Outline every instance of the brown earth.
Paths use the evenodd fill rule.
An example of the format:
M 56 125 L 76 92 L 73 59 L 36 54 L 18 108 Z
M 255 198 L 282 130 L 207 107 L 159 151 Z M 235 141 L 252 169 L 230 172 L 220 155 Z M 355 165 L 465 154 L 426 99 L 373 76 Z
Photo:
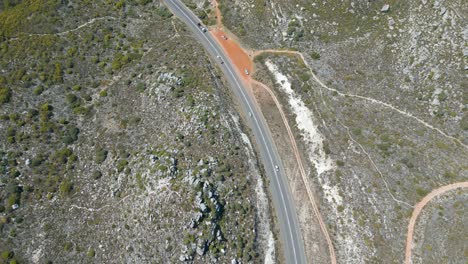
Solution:
M 250 75 L 253 70 L 253 63 L 250 55 L 246 52 L 244 50 L 232 37 L 225 32 L 219 29 L 211 29 L 210 32 L 216 39 L 220 45 L 221 45 L 241 76 L 243 77 L 247 84 L 249 84 L 251 79 Z M 246 69 L 249 74 L 244 73 Z M 227 41 L 224 37 L 223 36 L 227 37 Z

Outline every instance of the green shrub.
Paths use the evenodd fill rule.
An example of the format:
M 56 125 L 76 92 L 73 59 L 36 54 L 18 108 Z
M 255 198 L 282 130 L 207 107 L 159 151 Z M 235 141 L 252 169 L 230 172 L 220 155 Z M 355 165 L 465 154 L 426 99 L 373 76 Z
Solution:
M 5 260 L 9 259 L 10 258 L 14 256 L 12 255 L 14 255 L 12 251 L 3 251 L 1 254 L 1 258 Z
M 70 144 L 74 143 L 78 138 L 78 135 L 80 131 L 77 127 L 70 125 L 68 125 L 66 130 L 65 133 L 63 140 L 64 143 L 66 144 Z
M 121 0 L 119 1 L 114 4 L 116 9 L 123 9 L 121 8 L 125 7 L 125 1 L 123 0 Z
M 91 109 L 91 107 L 86 107 L 79 105 L 81 106 L 78 106 L 74 108 L 73 109 L 73 113 L 79 115 L 86 115 L 90 113 Z
M 458 175 L 455 173 L 450 171 L 446 171 L 444 174 L 444 177 L 447 178 L 452 179 L 450 178 L 454 178 Z
M 64 250 L 68 252 L 69 251 L 72 249 L 73 245 L 71 242 L 66 242 L 64 246 Z
M 419 196 L 423 197 L 426 196 L 429 192 L 426 190 L 420 187 L 418 187 L 416 188 L 416 192 Z
M 53 77 L 53 81 L 59 83 L 61 83 L 63 80 L 63 74 L 62 67 L 60 63 L 56 63 Z
M 314 51 L 311 53 L 311 58 L 315 60 L 319 60 L 321 57 L 319 53 Z
M 66 99 L 69 104 L 73 107 L 75 107 L 79 105 L 80 104 L 79 100 L 80 98 L 74 94 L 70 93 L 66 95 Z
M 68 195 L 72 190 L 73 186 L 70 180 L 69 179 L 65 179 L 60 185 L 59 188 L 62 195 Z
M 54 153 L 53 160 L 59 164 L 65 164 L 67 163 L 69 158 L 71 157 L 73 153 L 72 150 L 69 149 L 65 147 L 60 150 L 59 150 Z
M 12 193 L 12 195 L 11 193 L 7 200 L 7 207 L 10 207 L 16 203 L 17 203 L 18 198 L 16 193 Z
M 344 206 L 340 205 L 337 207 L 338 212 L 343 212 L 344 210 Z
M 111 66 L 112 70 L 119 70 L 126 64 L 130 62 L 130 58 L 128 55 L 124 55 L 124 54 L 119 52 L 119 54 L 118 52 L 112 62 Z
M 165 19 L 172 17 L 173 14 L 165 7 L 163 6 L 156 10 L 156 15 L 157 15 Z
M 107 90 L 103 90 L 99 93 L 100 97 L 106 97 L 108 95 Z
M 138 3 L 141 5 L 147 5 L 147 4 L 152 2 L 152 0 L 138 0 Z
M 44 87 L 42 86 L 38 86 L 34 88 L 33 93 L 35 95 L 39 95 L 43 93 L 44 89 Z
M 6 87 L 0 87 L 0 104 L 8 103 L 10 101 L 11 97 L 11 89 Z
M 76 47 L 72 47 L 67 50 L 67 54 L 69 57 L 73 57 L 77 54 L 77 50 L 78 51 Z
M 45 160 L 45 158 L 43 154 L 38 154 L 37 156 L 32 159 L 31 163 L 31 167 L 37 167 L 41 165 Z
M 336 163 L 339 167 L 343 167 L 345 164 L 345 162 L 340 160 L 337 160 Z
M 145 84 L 141 82 L 139 82 L 136 87 L 139 92 L 144 92 L 146 88 Z
M 52 113 L 53 107 L 47 103 L 46 103 L 42 105 L 41 106 L 39 110 L 40 116 L 41 121 L 45 122 L 46 120 L 47 122 L 52 115 Z
M 98 179 L 102 177 L 102 175 L 101 171 L 97 170 L 96 169 L 93 173 L 93 179 L 97 180 Z
M 95 257 L 95 250 L 92 248 L 90 248 L 87 253 L 87 256 L 90 257 Z
M 124 159 L 123 159 L 119 161 L 117 165 L 117 168 L 118 172 L 122 172 L 127 165 L 128 165 L 128 161 Z
M 106 160 L 108 153 L 108 151 L 102 148 L 98 148 L 100 149 L 97 149 L 96 154 L 96 161 L 99 165 L 100 164 Z

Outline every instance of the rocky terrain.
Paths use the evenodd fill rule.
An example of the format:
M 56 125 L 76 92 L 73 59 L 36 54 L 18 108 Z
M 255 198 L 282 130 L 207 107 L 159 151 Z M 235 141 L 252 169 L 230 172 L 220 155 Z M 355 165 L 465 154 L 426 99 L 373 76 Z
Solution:
M 179 263 L 271 263 L 281 258 L 274 236 L 268 196 L 254 149 L 219 69 L 185 28 L 158 0 L 70 1 L 0 0 L 0 263 Z M 407 226 L 415 204 L 436 187 L 467 180 L 468 141 L 467 86 L 468 53 L 467 2 L 460 0 L 365 1 L 247 0 L 218 0 L 224 24 L 248 50 L 292 50 L 290 54 L 267 52 L 256 57 L 254 77 L 274 90 L 288 117 L 324 220 L 330 233 L 339 263 L 403 263 Z M 441 195 L 426 206 L 415 227 L 413 263 L 464 263 L 466 256 L 466 188 Z M 297 201 L 304 201 L 298 208 L 308 258 L 315 263 L 329 263 L 326 246 L 300 180 L 291 176 L 298 171 L 292 157 L 283 157 Z M 280 138 L 286 134 L 272 109 L 274 104 L 268 100 L 262 107 L 282 154 L 288 156 L 288 141 Z M 185 0 L 186 4 L 209 26 L 216 22 L 211 2 Z M 267 94 L 256 91 L 259 101 L 266 100 Z
M 272 262 L 276 256 L 267 195 L 253 148 L 231 101 L 226 85 L 220 78 L 220 72 L 177 19 L 159 1 L 40 1 L 0 1 L 0 263 L 175 263 L 179 262 L 206 263 L 214 262 L 227 263 Z
M 273 88 L 288 112 L 304 156 L 308 161 L 311 178 L 320 198 L 321 212 L 331 232 L 339 263 L 401 263 L 404 259 L 407 225 L 414 205 L 431 190 L 444 185 L 467 180 L 467 143 L 466 78 L 468 61 L 466 44 L 468 40 L 466 18 L 468 4 L 463 1 L 281 1 L 237 1 L 219 1 L 225 26 L 239 37 L 245 47 L 252 50 L 283 49 L 295 50 L 302 54 L 306 61 L 294 54 L 264 53 L 256 58 L 256 72 L 254 77 Z M 455 263 L 463 263 L 463 255 L 455 252 L 466 241 L 462 234 L 446 243 L 433 244 L 433 253 L 425 256 L 427 263 L 440 263 L 448 260 Z M 455 234 L 460 227 L 455 224 L 442 229 L 437 227 L 425 232 L 425 241 L 434 241 L 448 233 Z M 463 209 L 467 203 L 457 203 L 459 209 L 445 211 L 445 219 L 463 219 Z M 311 223 L 303 221 L 304 230 Z
M 466 249 L 464 243 L 460 243 L 460 237 L 466 237 L 467 231 L 463 223 L 467 221 L 467 214 L 462 211 L 466 209 L 467 197 L 466 192 L 458 191 L 451 191 L 446 194 L 441 196 L 430 203 L 421 216 L 418 224 L 415 229 L 417 235 L 414 239 L 415 243 L 413 250 L 413 263 L 446 263 L 454 260 L 454 256 L 464 256 Z M 456 260 L 462 263 L 464 259 Z

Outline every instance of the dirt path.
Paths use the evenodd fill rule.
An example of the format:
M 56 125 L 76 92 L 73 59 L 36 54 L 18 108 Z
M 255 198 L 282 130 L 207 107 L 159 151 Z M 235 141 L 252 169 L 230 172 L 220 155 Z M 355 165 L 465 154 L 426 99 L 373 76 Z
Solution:
M 217 21 L 216 26 L 219 28 L 217 29 L 222 29 L 223 26 L 222 21 L 222 16 L 221 11 L 220 11 L 218 2 L 216 0 L 212 0 L 211 3 L 213 6 L 215 11 L 216 23 Z
M 259 86 L 266 90 L 274 101 L 276 106 L 279 111 L 284 124 L 287 130 L 291 145 L 293 149 L 294 154 L 299 167 L 299 170 L 306 188 L 309 198 L 313 208 L 314 213 L 319 223 L 320 228 L 326 239 L 328 245 L 331 262 L 332 264 L 336 264 L 336 257 L 333 245 L 327 229 L 325 224 L 322 218 L 320 213 L 308 180 L 307 174 L 305 171 L 299 151 L 295 140 L 294 135 L 290 127 L 287 119 L 285 114 L 279 101 L 271 89 L 266 85 L 253 79 L 251 79 L 252 84 Z
M 285 50 L 279 50 L 270 49 L 266 50 L 262 50 L 254 52 L 252 57 L 265 53 L 283 54 L 294 55 L 299 56 L 302 60 L 309 70 L 314 80 L 323 88 L 336 93 L 341 96 L 352 97 L 362 99 L 371 103 L 378 104 L 386 108 L 388 108 L 401 114 L 405 116 L 413 119 L 420 123 L 428 128 L 437 132 L 443 136 L 452 140 L 456 143 L 468 149 L 468 146 L 459 139 L 449 135 L 440 129 L 413 115 L 400 109 L 399 109 L 388 103 L 372 98 L 354 94 L 348 94 L 327 86 L 318 78 L 312 70 L 312 68 L 305 59 L 302 53 L 297 51 Z
M 462 188 L 468 188 L 468 182 L 459 182 L 461 183 L 456 183 L 440 187 L 440 188 L 436 189 L 431 192 L 426 196 L 416 205 L 414 209 L 408 226 L 406 246 L 405 255 L 405 264 L 411 264 L 411 252 L 413 244 L 412 243 L 414 231 L 415 224 L 417 219 L 425 205 L 429 202 L 434 198 L 444 193 L 455 189 Z
M 101 20 L 114 20 L 118 19 L 118 18 L 110 16 L 103 16 L 105 17 L 101 17 L 90 19 L 89 21 L 82 24 L 75 28 L 61 32 L 55 33 L 34 34 L 32 33 L 19 33 L 25 35 L 21 35 L 31 37 L 36 36 L 40 37 L 45 36 L 62 36 L 67 34 L 81 29 Z M 13 41 L 20 40 L 21 36 L 8 39 L 8 41 Z

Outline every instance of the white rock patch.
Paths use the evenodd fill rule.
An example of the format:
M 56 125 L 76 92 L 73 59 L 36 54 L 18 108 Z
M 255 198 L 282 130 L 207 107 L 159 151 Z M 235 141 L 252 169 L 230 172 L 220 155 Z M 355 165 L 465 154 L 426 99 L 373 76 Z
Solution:
M 265 258 L 264 263 L 267 264 L 274 264 L 275 262 L 275 247 L 273 234 L 270 230 L 268 238 L 268 243 L 265 255 Z
M 278 70 L 277 66 L 270 61 L 266 61 L 266 65 L 270 71 L 274 74 L 276 82 L 279 84 L 280 89 L 288 95 L 288 101 L 294 114 L 296 115 L 296 122 L 302 136 L 307 144 L 309 151 L 309 158 L 313 163 L 319 175 L 334 168 L 333 161 L 328 157 L 326 155 L 323 148 L 323 137 L 320 133 L 316 125 L 314 124 L 313 115 L 311 111 L 295 93 L 291 88 L 291 84 L 286 76 L 280 72 Z

